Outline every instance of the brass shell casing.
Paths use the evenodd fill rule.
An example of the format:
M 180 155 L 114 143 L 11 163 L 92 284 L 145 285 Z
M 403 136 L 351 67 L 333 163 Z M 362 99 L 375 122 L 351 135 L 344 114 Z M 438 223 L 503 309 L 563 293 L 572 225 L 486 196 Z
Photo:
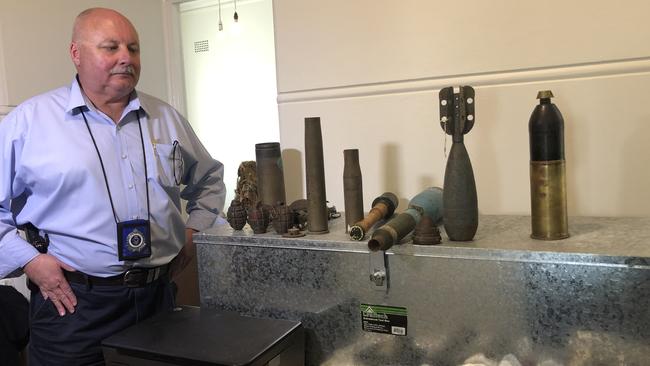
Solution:
M 531 235 L 532 239 L 548 240 L 554 240 L 563 239 L 569 237 L 568 226 L 568 219 L 566 203 L 567 192 L 566 191 L 566 185 L 565 160 L 554 160 L 550 161 L 530 161 L 532 234 Z

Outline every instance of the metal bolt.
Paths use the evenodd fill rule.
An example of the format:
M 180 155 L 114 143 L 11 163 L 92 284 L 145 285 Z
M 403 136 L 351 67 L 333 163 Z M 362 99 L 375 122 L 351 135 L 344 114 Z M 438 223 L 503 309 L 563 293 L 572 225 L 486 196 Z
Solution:
M 384 280 L 385 282 L 386 275 L 385 271 L 375 271 L 374 273 L 370 275 L 370 280 L 377 286 L 383 286 Z

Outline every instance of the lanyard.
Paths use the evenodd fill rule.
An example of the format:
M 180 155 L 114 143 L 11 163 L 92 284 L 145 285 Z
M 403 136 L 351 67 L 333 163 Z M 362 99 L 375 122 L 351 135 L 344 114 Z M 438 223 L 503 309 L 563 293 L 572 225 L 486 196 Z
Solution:
M 99 159 L 103 174 L 105 183 L 114 217 L 116 224 L 120 222 L 119 221 L 114 205 L 106 174 L 105 169 L 102 158 L 95 140 L 90 128 L 88 121 L 81 107 L 79 109 L 82 115 L 91 138 L 97 153 Z M 139 111 L 135 110 L 136 114 L 140 135 L 142 147 L 144 166 L 145 177 L 145 181 L 147 204 L 147 220 L 151 219 L 150 218 L 150 207 L 149 198 L 148 177 L 146 157 L 144 142 L 141 124 L 139 116 Z

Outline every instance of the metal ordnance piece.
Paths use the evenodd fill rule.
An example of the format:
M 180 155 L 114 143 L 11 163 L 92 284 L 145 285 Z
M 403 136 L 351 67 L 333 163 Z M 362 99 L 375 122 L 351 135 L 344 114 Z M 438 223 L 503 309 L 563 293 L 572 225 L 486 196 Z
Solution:
M 286 203 L 283 169 L 281 154 L 280 143 L 276 142 L 269 142 L 267 143 L 260 143 L 255 145 L 257 172 L 258 188 L 259 200 L 264 204 L 268 206 L 272 206 L 280 202 Z
M 298 199 L 293 202 L 289 205 L 289 209 L 294 213 L 294 226 L 297 226 L 300 230 L 304 230 L 306 228 L 308 219 L 308 201 L 305 199 Z
M 475 121 L 475 97 L 474 89 L 469 86 L 460 86 L 457 94 L 452 87 L 443 88 L 439 93 L 441 126 L 445 133 L 452 136 L 452 145 L 446 166 L 444 179 L 443 218 L 445 230 L 450 240 L 457 241 L 469 241 L 473 239 L 478 226 L 478 206 L 475 180 L 470 159 L 464 144 L 463 136 L 471 130 Z
M 308 217 L 307 226 L 309 234 L 323 234 L 329 232 L 328 227 L 328 211 L 326 203 L 326 197 L 324 167 L 322 137 L 320 119 L 319 117 L 309 117 L 305 119 L 305 157 L 308 210 Z
M 250 226 L 255 234 L 259 234 L 266 233 L 269 223 L 269 214 L 265 207 L 267 207 L 262 204 L 258 204 L 257 208 L 250 209 L 248 212 L 247 221 Z
M 227 220 L 231 227 L 235 230 L 242 230 L 245 225 L 247 221 L 247 214 L 246 209 L 240 201 L 236 198 L 232 200 L 230 205 L 227 211 Z
M 345 218 L 346 234 L 353 224 L 363 219 L 364 215 L 362 180 L 362 176 L 359 161 L 359 149 L 347 149 L 343 151 L 344 155 L 343 187 L 344 191 Z
M 295 215 L 292 211 L 288 206 L 281 202 L 271 208 L 270 219 L 271 217 L 271 222 L 277 234 L 286 234 L 290 228 L 294 226 L 295 220 Z
M 385 220 L 392 216 L 399 202 L 397 196 L 390 192 L 386 192 L 376 198 L 372 203 L 372 208 L 366 217 L 362 220 L 355 223 L 349 230 L 349 234 L 351 239 L 359 241 L 363 240 L 366 232 L 380 220 L 384 219 Z
M 419 223 L 415 226 L 412 240 L 413 244 L 420 245 L 433 245 L 440 244 L 442 239 L 439 231 L 438 226 L 428 215 L 423 215 Z
M 383 250 L 387 250 L 395 244 L 399 244 L 402 239 L 413 230 L 420 221 L 423 215 L 429 216 L 437 225 L 442 218 L 443 196 L 443 190 L 438 187 L 429 187 L 415 196 L 411 201 L 408 209 L 401 213 L 373 232 L 372 236 L 368 243 L 368 248 L 372 251 Z
M 551 100 L 553 94 L 549 89 L 538 93 L 537 97 L 540 101 L 533 111 L 529 121 L 530 155 L 531 212 L 532 239 L 555 240 L 569 237 L 568 224 L 564 142 L 564 120 L 559 110 Z
M 245 211 L 256 207 L 259 201 L 256 161 L 242 161 L 238 167 L 237 180 L 235 192 L 235 200 L 240 201 Z

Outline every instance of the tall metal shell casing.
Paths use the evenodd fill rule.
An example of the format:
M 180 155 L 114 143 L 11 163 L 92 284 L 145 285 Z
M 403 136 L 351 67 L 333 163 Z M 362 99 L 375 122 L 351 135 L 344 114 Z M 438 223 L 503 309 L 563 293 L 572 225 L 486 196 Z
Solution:
M 461 86 L 456 94 L 451 86 L 443 89 L 439 92 L 441 125 L 446 134 L 452 135 L 453 141 L 445 171 L 443 201 L 443 220 L 446 233 L 451 241 L 469 241 L 473 239 L 478 227 L 478 204 L 476 186 L 470 158 L 464 144 L 463 136 L 471 130 L 475 122 L 474 107 L 474 89 L 469 86 Z
M 326 196 L 324 166 L 322 137 L 320 117 L 307 117 L 305 120 L 305 157 L 308 210 L 308 217 L 307 226 L 309 234 L 323 234 L 329 232 L 328 227 L 328 211 L 326 203 Z
M 557 106 L 550 101 L 553 96 L 551 90 L 539 91 L 537 98 L 541 101 L 533 111 L 529 121 L 530 155 L 531 212 L 532 239 L 555 240 L 569 237 L 568 226 L 565 155 L 564 150 L 564 120 Z
M 260 143 L 255 145 L 257 176 L 257 182 L 259 201 L 268 206 L 272 206 L 280 202 L 286 203 L 282 158 L 281 155 L 280 143 L 276 142 L 270 142 L 266 143 Z
M 347 149 L 343 151 L 344 155 L 343 185 L 344 195 L 346 234 L 350 227 L 364 218 L 362 179 L 361 169 L 359 162 L 359 149 Z

